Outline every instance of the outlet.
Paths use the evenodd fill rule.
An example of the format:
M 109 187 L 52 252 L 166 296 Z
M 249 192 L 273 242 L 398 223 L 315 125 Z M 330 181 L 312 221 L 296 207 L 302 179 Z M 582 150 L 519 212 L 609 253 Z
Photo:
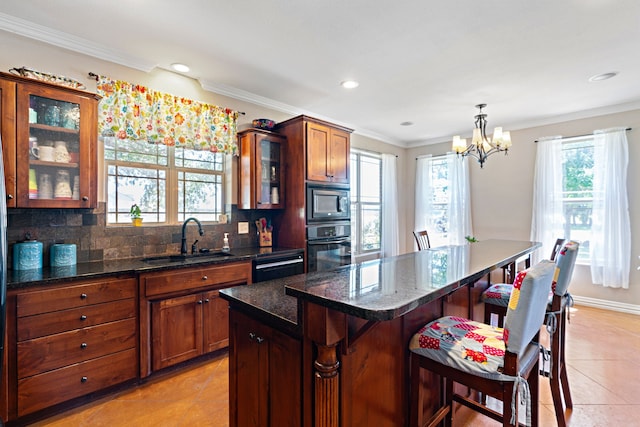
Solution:
M 238 234 L 248 234 L 249 232 L 249 223 L 247 222 L 238 222 Z

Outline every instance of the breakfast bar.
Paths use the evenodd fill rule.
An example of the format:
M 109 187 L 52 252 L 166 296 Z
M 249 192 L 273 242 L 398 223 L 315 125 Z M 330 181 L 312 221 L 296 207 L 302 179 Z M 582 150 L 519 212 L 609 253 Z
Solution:
M 478 297 L 487 285 L 486 277 L 492 272 L 532 253 L 541 244 L 527 241 L 488 240 L 466 245 L 443 247 L 347 266 L 332 271 L 311 273 L 254 285 L 223 290 L 220 294 L 230 303 L 230 417 L 232 426 L 262 425 L 347 426 L 407 426 L 409 414 L 409 388 L 408 343 L 412 335 L 425 323 L 442 315 L 454 315 L 483 319 Z M 422 383 L 437 395 L 436 383 L 425 377 Z

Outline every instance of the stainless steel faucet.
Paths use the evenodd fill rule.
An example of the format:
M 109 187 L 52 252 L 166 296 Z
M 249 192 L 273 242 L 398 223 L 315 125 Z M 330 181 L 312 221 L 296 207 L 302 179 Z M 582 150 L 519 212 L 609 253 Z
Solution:
M 199 235 L 202 236 L 204 235 L 204 231 L 201 224 L 199 220 L 194 217 L 190 217 L 185 220 L 182 226 L 182 233 L 181 250 L 180 254 L 182 255 L 186 255 L 187 253 L 186 234 L 186 227 L 189 221 L 194 221 L 197 223 L 199 231 Z

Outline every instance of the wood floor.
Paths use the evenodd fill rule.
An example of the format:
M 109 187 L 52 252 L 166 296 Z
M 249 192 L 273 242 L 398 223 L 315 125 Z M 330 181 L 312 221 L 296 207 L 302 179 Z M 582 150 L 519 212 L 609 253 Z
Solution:
M 569 426 L 582 427 L 640 425 L 640 316 L 578 306 L 572 309 L 567 338 L 568 373 L 574 405 L 569 421 Z M 53 427 L 88 426 L 168 426 L 172 427 L 187 426 L 228 426 L 228 356 L 224 353 L 206 362 L 158 381 L 153 381 L 32 425 Z M 556 425 L 547 378 L 541 378 L 540 399 L 541 427 Z M 466 413 L 464 407 L 455 421 L 456 426 L 495 426 L 501 424 L 474 413 Z

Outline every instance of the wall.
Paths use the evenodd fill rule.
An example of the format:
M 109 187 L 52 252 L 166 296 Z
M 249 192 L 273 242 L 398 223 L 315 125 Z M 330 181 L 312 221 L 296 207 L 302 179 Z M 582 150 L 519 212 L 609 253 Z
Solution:
M 472 158 L 470 165 L 472 216 L 474 235 L 479 239 L 496 238 L 526 240 L 530 239 L 534 169 L 536 154 L 535 140 L 545 136 L 559 135 L 570 136 L 589 134 L 595 130 L 621 126 L 633 128 L 627 134 L 629 145 L 629 157 L 628 184 L 632 239 L 630 285 L 628 290 L 607 288 L 591 284 L 589 267 L 582 265 L 576 266 L 570 290 L 579 302 L 592 305 L 597 305 L 640 314 L 640 274 L 637 270 L 640 251 L 640 195 L 635 191 L 640 180 L 640 169 L 634 166 L 640 162 L 640 110 L 624 112 L 511 131 L 513 146 L 506 157 L 500 153 L 490 156 L 482 170 Z M 422 154 L 443 154 L 450 150 L 450 142 L 410 149 L 406 158 L 413 159 Z M 405 181 L 415 182 L 415 160 L 407 163 Z M 413 198 L 408 198 L 406 224 L 413 224 Z M 405 251 L 411 251 L 412 247 L 405 247 Z

